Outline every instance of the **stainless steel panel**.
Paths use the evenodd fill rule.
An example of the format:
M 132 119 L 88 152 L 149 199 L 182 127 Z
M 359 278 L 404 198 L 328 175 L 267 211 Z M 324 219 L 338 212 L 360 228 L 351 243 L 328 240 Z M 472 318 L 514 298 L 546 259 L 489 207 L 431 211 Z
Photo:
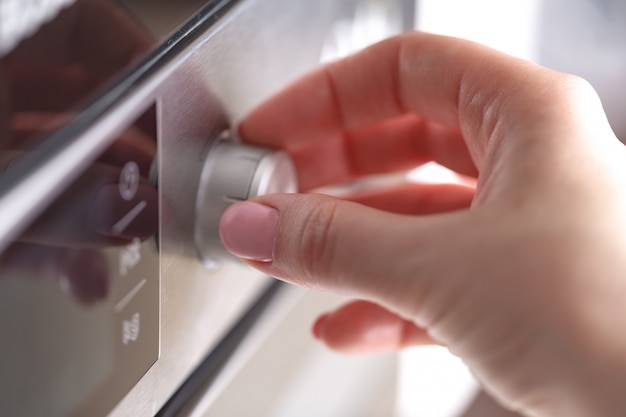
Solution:
M 226 264 L 214 274 L 206 271 L 198 261 L 192 242 L 194 201 L 201 169 L 212 140 L 228 124 L 232 125 L 263 99 L 296 77 L 318 64 L 323 49 L 332 33 L 333 24 L 342 19 L 353 19 L 358 2 L 329 0 L 312 2 L 250 0 L 241 3 L 214 26 L 213 30 L 186 50 L 179 60 L 163 71 L 163 81 L 146 99 L 158 99 L 160 120 L 160 159 L 159 188 L 162 194 L 161 253 L 161 354 L 159 360 L 113 412 L 113 416 L 128 416 L 153 415 L 205 356 L 266 286 L 269 281 L 248 268 L 237 264 Z

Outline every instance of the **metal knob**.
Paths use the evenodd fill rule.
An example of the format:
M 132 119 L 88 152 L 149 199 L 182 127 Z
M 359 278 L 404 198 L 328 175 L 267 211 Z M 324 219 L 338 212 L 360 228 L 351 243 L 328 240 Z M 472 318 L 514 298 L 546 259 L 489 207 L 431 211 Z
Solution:
M 200 259 L 207 269 L 216 270 L 224 260 L 232 257 L 224 248 L 221 243 L 218 230 L 220 218 L 228 206 L 239 201 L 243 201 L 256 196 L 274 193 L 290 193 L 297 192 L 297 180 L 295 168 L 290 158 L 285 152 L 241 144 L 228 140 L 218 140 L 209 153 L 202 171 L 197 195 L 194 234 L 195 245 Z

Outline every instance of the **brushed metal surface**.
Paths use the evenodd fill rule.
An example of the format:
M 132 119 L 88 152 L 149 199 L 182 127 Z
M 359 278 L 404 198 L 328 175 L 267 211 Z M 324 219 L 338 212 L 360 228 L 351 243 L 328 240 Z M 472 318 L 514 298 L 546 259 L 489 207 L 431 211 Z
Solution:
M 144 103 L 157 100 L 160 124 L 159 187 L 161 194 L 161 343 L 159 359 L 133 389 L 112 412 L 111 416 L 153 416 L 262 291 L 270 281 L 247 267 L 235 264 L 225 264 L 216 272 L 206 271 L 198 261 L 193 242 L 195 198 L 201 171 L 213 138 L 227 126 L 235 123 L 254 106 L 288 82 L 319 63 L 320 55 L 332 25 L 339 20 L 353 17 L 358 1 L 334 1 L 298 2 L 291 0 L 250 0 L 242 2 L 213 26 L 212 30 L 192 45 L 156 77 L 161 79 L 145 96 Z

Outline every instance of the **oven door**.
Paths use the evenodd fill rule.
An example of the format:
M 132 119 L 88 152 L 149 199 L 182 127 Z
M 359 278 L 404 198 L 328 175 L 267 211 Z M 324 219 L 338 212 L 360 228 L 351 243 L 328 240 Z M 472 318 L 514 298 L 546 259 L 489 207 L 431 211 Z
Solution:
M 259 102 L 324 59 L 332 59 L 412 25 L 413 1 L 374 0 L 318 1 L 270 0 L 86 0 L 50 2 L 26 1 L 0 10 L 0 168 L 0 415 L 39 416 L 145 416 L 178 414 L 201 388 L 215 397 L 233 353 L 250 334 L 265 309 L 291 301 L 280 285 L 231 260 L 220 251 L 214 235 L 208 249 L 198 243 L 199 195 L 207 184 L 206 167 L 216 147 L 246 113 Z M 213 180 L 221 182 L 220 173 L 211 173 Z

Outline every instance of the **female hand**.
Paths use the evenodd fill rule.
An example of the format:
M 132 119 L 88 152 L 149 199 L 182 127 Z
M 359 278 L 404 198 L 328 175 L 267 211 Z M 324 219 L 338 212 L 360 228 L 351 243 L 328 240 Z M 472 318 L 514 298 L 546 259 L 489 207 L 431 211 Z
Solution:
M 263 272 L 295 284 L 347 294 L 363 300 L 318 319 L 313 332 L 331 347 L 347 351 L 376 351 L 436 340 L 464 359 L 487 389 L 506 405 L 530 416 L 623 416 L 626 405 L 626 293 L 626 151 L 611 130 L 594 89 L 577 77 L 558 73 L 466 41 L 433 35 L 413 33 L 393 38 L 309 74 L 256 109 L 240 125 L 240 133 L 248 142 L 287 150 L 296 162 L 302 191 L 371 174 L 402 170 L 433 160 L 460 173 L 477 177 L 477 186 L 407 185 L 355 197 L 357 203 L 315 194 L 271 195 L 231 206 L 223 216 L 220 231 L 225 247 Z

